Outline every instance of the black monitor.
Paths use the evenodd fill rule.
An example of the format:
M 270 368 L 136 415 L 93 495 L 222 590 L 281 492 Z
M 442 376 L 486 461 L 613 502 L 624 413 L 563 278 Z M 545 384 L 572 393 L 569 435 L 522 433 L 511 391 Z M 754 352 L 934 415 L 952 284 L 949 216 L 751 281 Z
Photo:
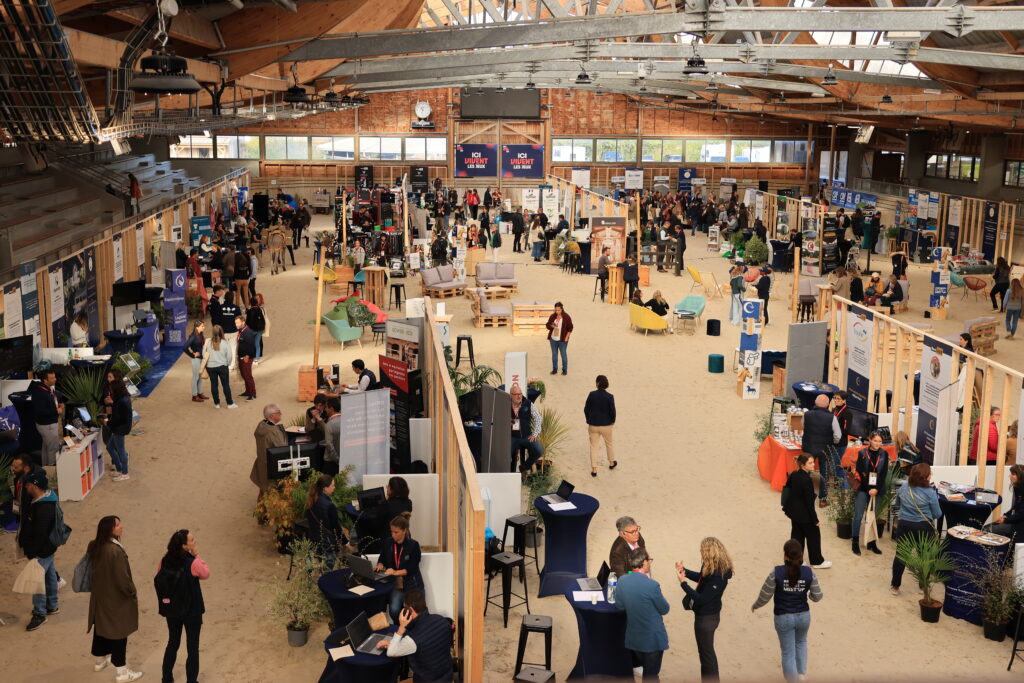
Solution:
M 32 334 L 23 336 L 0 339 L 0 377 L 8 377 L 12 375 L 24 374 L 30 372 L 33 367 L 34 341 Z
M 114 283 L 112 289 L 111 304 L 115 306 L 134 305 L 147 300 L 146 289 L 146 283 L 142 279 L 137 281 Z
M 364 512 L 384 503 L 386 500 L 385 488 L 381 487 L 377 487 L 372 489 L 357 491 L 357 497 L 360 512 Z
M 863 440 L 867 439 L 869 434 L 878 428 L 878 418 L 876 414 L 849 407 L 850 414 L 849 431 L 849 435 Z

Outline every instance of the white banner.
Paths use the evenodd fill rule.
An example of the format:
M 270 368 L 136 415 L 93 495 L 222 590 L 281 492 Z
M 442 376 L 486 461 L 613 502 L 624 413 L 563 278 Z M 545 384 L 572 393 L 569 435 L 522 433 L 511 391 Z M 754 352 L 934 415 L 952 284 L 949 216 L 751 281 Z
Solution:
M 625 189 L 643 189 L 644 172 L 643 169 L 638 168 L 636 169 L 625 169 Z
M 114 282 L 121 283 L 124 278 L 124 263 L 123 242 L 121 234 L 115 234 L 112 239 L 113 249 L 114 273 Z
M 523 188 L 521 194 L 521 204 L 524 209 L 535 212 L 539 210 L 540 190 L 537 188 Z
M 589 190 L 591 173 L 589 168 L 572 168 L 571 180 L 572 184 Z
M 544 188 L 542 191 L 542 202 L 544 211 L 549 218 L 556 219 L 561 212 L 559 204 L 559 194 L 557 189 L 551 188 Z
M 138 269 L 138 279 L 149 280 L 146 276 L 147 262 L 145 255 L 146 250 L 144 240 L 144 228 L 142 223 L 137 223 L 135 229 L 136 253 L 136 261 Z
M 759 219 L 764 220 L 764 194 L 761 192 L 757 192 L 755 198 L 755 203 L 754 212 L 755 218 Z
M 17 280 L 4 287 L 3 294 L 4 333 L 7 338 L 22 336 L 24 333 L 22 316 L 21 283 Z
M 352 481 L 361 482 L 364 474 L 388 474 L 390 470 L 390 389 L 381 389 L 353 394 L 343 394 L 340 398 L 342 406 L 342 422 L 340 443 L 336 445 L 341 470 L 350 464 L 354 467 Z
M 962 206 L 963 199 L 959 197 L 950 197 L 949 202 L 947 220 L 947 225 L 958 227 L 961 225 Z
M 35 272 L 31 269 L 20 277 L 20 283 L 22 294 L 22 313 L 24 328 L 24 334 L 33 336 L 35 345 L 39 345 L 41 341 L 41 336 L 39 306 L 37 294 L 37 281 Z M 26 312 L 29 317 L 25 318 Z
M 50 296 L 50 323 L 61 318 L 65 315 L 64 287 L 63 276 L 63 269 L 59 267 L 55 268 L 48 268 L 48 273 Z

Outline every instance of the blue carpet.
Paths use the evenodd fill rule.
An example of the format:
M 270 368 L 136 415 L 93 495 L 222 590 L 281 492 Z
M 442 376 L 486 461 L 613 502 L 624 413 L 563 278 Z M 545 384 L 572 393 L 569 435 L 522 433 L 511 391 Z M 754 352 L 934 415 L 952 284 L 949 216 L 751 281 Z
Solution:
M 159 361 L 154 364 L 147 374 L 144 382 L 139 385 L 140 397 L 147 397 L 154 391 L 159 383 L 168 372 L 182 354 L 184 348 L 180 347 L 162 347 Z

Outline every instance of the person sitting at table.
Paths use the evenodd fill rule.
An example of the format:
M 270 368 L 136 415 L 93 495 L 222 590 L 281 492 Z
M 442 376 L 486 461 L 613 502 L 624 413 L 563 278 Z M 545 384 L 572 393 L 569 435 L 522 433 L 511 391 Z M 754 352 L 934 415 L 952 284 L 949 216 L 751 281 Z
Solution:
M 884 291 L 884 286 L 881 280 L 880 272 L 873 272 L 864 293 L 863 304 L 870 306 L 874 306 Z
M 312 407 L 308 408 L 305 414 L 304 429 L 304 436 L 295 441 L 319 443 L 325 439 L 325 425 L 328 418 L 326 411 L 326 407 L 327 395 L 319 392 L 314 398 Z
M 876 430 L 870 433 L 867 447 L 860 450 L 854 468 L 854 474 L 857 481 L 856 487 L 854 516 L 852 522 L 853 535 L 852 542 L 852 550 L 854 554 L 860 555 L 859 534 L 862 519 L 868 504 L 869 499 L 875 497 L 885 482 L 888 470 L 889 459 L 888 454 L 882 447 L 882 437 L 880 432 Z M 867 545 L 868 549 L 877 554 L 882 554 L 875 541 L 870 541 Z
M 994 519 L 994 523 L 986 529 L 991 532 L 1014 539 L 1015 537 L 1024 538 L 1024 465 L 1016 464 L 1010 467 L 1009 477 L 1013 495 L 1012 504 L 1006 514 Z
M 510 391 L 512 413 L 511 430 L 511 456 L 514 460 L 519 449 L 526 449 L 526 459 L 520 462 L 520 472 L 523 479 L 541 457 L 543 453 L 543 448 L 539 442 L 542 426 L 542 417 L 536 405 L 523 396 L 523 392 L 519 384 L 513 384 Z
M 607 288 L 607 283 L 609 275 L 608 271 L 608 267 L 611 263 L 611 249 L 608 247 L 604 247 L 598 260 L 597 267 L 597 275 L 600 285 L 600 293 L 601 301 L 604 302 Z
M 89 325 L 87 313 L 83 310 L 78 313 L 69 327 L 69 345 L 72 347 L 89 347 Z
M 993 406 L 990 409 L 990 414 L 986 452 L 988 465 L 995 464 L 998 452 L 999 436 L 999 428 L 998 423 L 1001 418 L 1001 411 L 999 407 Z M 980 416 L 973 427 L 971 442 L 971 448 L 968 463 L 970 465 L 976 464 L 979 453 L 979 433 L 981 420 Z
M 885 290 L 880 297 L 882 306 L 888 306 L 890 315 L 894 314 L 894 304 L 903 301 L 903 290 L 896 275 L 892 273 L 889 277 Z
M 663 317 L 667 315 L 670 309 L 670 306 L 663 296 L 660 290 L 656 290 L 651 298 L 643 305 L 654 312 L 659 316 Z
M 934 534 L 937 529 L 937 521 L 942 515 L 936 490 L 930 486 L 931 469 L 930 464 L 922 462 L 914 465 L 910 470 L 908 480 L 904 481 L 898 490 L 893 503 L 894 510 L 898 513 L 898 524 L 893 532 L 892 541 L 897 544 L 900 539 L 911 534 L 920 535 Z M 890 592 L 894 596 L 899 595 L 905 566 L 898 556 L 893 559 Z
M 620 577 L 628 573 L 629 569 L 629 559 L 630 553 L 638 548 L 646 549 L 645 540 L 640 533 L 640 527 L 631 516 L 622 516 L 615 521 L 618 535 L 611 547 L 609 555 L 609 564 L 610 570 Z
M 865 294 L 864 289 L 864 284 L 859 271 L 855 267 L 847 271 L 850 278 L 849 287 L 849 297 L 851 302 L 856 303 L 863 303 Z
M 341 421 L 340 398 L 336 396 L 326 398 L 324 405 L 327 418 L 324 423 L 324 440 L 323 471 L 328 474 L 337 474 L 340 469 L 340 456 L 339 452 L 341 437 Z
M 643 299 L 643 292 L 638 288 L 633 291 L 631 296 L 630 303 L 643 307 L 645 305 Z
M 376 646 L 380 649 L 386 649 L 388 657 L 408 657 L 414 683 L 448 683 L 454 680 L 454 668 L 451 653 L 453 641 L 453 621 L 441 615 L 428 613 L 424 595 L 421 590 L 409 590 L 404 597 L 404 606 L 398 617 L 398 628 L 393 638 L 381 640 Z
M 424 583 L 420 571 L 421 551 L 418 542 L 409 536 L 409 520 L 400 514 L 390 521 L 390 538 L 386 539 L 382 547 L 376 567 L 377 572 L 383 571 L 386 575 L 395 577 L 395 582 L 389 598 L 389 611 L 392 621 L 397 622 L 406 591 L 424 590 Z
M 634 667 L 634 673 L 642 673 L 642 680 L 658 681 L 664 651 L 668 649 L 668 638 L 663 618 L 670 610 L 670 606 L 662 593 L 659 583 L 650 577 L 651 558 L 645 549 L 639 547 L 629 552 L 628 560 L 629 573 L 619 578 L 615 593 L 615 608 L 626 613 L 627 620 L 624 643 L 626 649 L 630 651 Z
M 364 361 L 360 359 L 354 359 L 351 365 L 353 371 L 358 377 L 358 383 L 353 385 L 346 385 L 344 388 L 344 393 L 354 393 L 367 391 L 378 388 L 377 378 L 373 372 L 366 368 Z
M 409 488 L 405 479 L 396 475 L 390 478 L 386 487 L 386 500 L 381 504 L 366 510 L 362 510 L 357 521 L 357 531 L 360 542 L 360 548 L 362 552 L 369 554 L 380 552 L 384 539 L 388 537 L 390 530 L 390 521 L 399 515 L 410 521 L 413 505 L 409 497 Z
M 921 454 L 919 449 L 914 444 L 907 433 L 903 431 L 898 431 L 894 439 L 897 461 L 904 475 L 909 475 L 910 470 L 917 464 L 922 462 Z

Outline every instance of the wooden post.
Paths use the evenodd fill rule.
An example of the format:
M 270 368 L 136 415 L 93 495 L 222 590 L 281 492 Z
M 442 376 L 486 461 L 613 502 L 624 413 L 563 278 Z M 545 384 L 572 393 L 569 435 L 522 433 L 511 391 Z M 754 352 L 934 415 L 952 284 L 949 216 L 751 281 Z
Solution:
M 793 279 L 793 284 L 790 303 L 791 317 L 791 323 L 796 323 L 798 318 L 799 298 L 798 288 L 799 284 L 801 256 L 801 248 L 794 248 Z
M 987 450 L 989 426 L 989 415 L 992 404 L 991 400 L 993 380 L 992 373 L 987 370 L 983 372 L 983 384 L 982 399 L 979 416 L 978 427 L 978 437 L 976 447 L 978 474 L 977 487 L 985 487 L 985 483 L 987 460 Z M 964 413 L 969 413 L 966 400 Z M 971 436 L 973 431 L 968 431 L 966 435 Z M 972 424 L 969 430 L 973 430 Z
M 347 194 L 344 188 L 342 188 L 343 203 L 342 210 L 342 242 L 341 255 L 342 261 L 343 263 L 347 248 L 347 224 L 348 220 L 347 211 Z
M 315 373 L 319 365 L 320 337 L 321 320 L 323 299 L 323 293 L 324 273 L 325 267 L 321 258 L 318 275 L 315 280 L 316 284 L 316 313 L 314 329 L 313 360 L 313 368 Z
M 837 134 L 836 125 L 830 125 L 831 130 L 830 135 L 830 149 L 829 166 L 828 185 L 830 190 L 833 184 L 836 165 L 836 136 Z M 819 233 L 821 228 L 819 227 Z
M 964 377 L 964 403 L 962 412 L 960 449 L 958 462 L 958 466 L 966 466 L 969 453 L 971 430 L 971 417 L 973 398 L 973 390 L 975 375 L 975 360 L 972 356 L 968 356 L 964 366 L 965 370 Z

